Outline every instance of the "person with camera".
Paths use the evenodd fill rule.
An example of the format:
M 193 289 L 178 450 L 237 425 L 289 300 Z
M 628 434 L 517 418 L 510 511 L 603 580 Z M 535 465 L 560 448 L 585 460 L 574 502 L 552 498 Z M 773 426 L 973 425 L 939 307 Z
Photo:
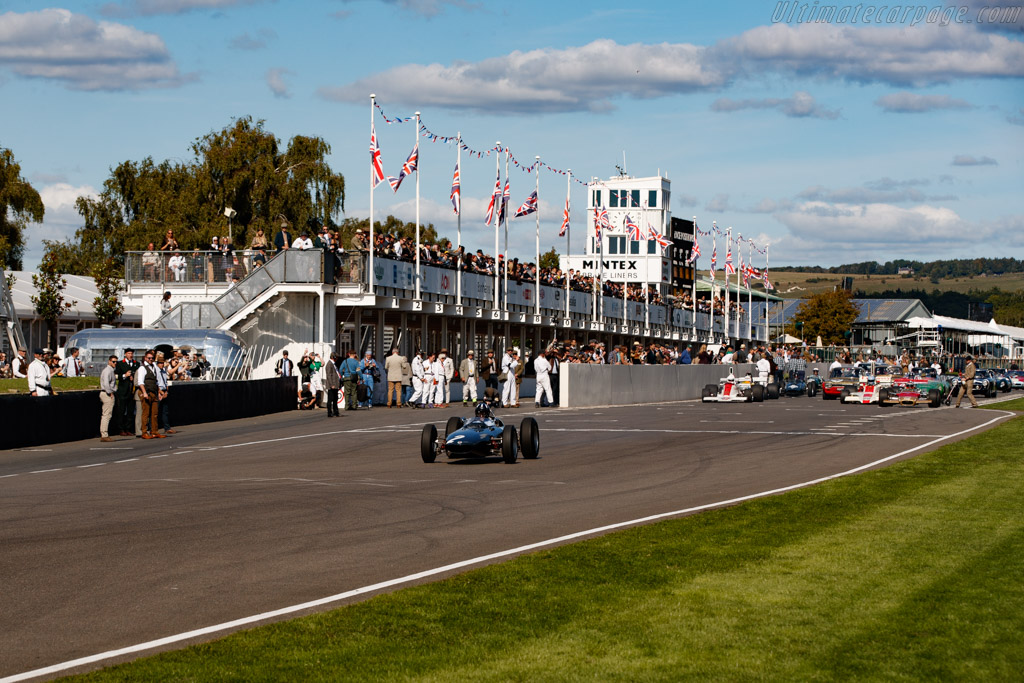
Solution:
M 344 389 L 344 394 L 346 410 L 357 410 L 356 396 L 360 373 L 360 366 L 355 349 L 350 349 L 347 353 L 347 357 L 341 364 L 338 369 Z

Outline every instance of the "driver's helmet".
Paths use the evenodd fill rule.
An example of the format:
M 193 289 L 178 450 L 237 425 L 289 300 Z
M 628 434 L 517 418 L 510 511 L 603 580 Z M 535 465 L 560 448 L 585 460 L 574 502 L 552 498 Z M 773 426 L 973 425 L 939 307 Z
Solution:
M 491 411 L 486 402 L 479 402 L 475 408 L 475 416 L 477 417 L 486 418 L 491 417 Z

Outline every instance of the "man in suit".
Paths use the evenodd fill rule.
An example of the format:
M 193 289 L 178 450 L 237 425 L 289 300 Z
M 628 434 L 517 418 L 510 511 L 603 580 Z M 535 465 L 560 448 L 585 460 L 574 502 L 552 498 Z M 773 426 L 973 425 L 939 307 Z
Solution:
M 281 222 L 281 230 L 275 235 L 274 242 L 275 247 L 278 252 L 290 248 L 293 241 L 293 238 L 289 230 L 289 225 L 285 222 Z
M 275 369 L 275 373 L 280 376 L 287 377 L 291 377 L 295 375 L 295 370 L 294 363 L 289 359 L 287 349 L 282 352 L 282 358 L 278 360 Z
M 332 352 L 328 361 L 324 367 L 325 373 L 325 383 L 327 390 L 327 417 L 336 417 L 340 416 L 339 410 L 337 405 L 341 383 L 339 373 L 337 367 L 338 357 L 337 353 Z
M 116 363 L 115 370 L 117 384 L 115 398 L 114 419 L 115 425 L 112 431 L 123 436 L 133 436 L 135 423 L 134 376 L 140 364 L 134 360 L 134 350 L 129 348 L 124 350 L 124 358 Z
M 459 370 L 459 375 L 463 382 L 463 386 L 462 401 L 464 406 L 467 405 L 467 401 L 471 399 L 475 404 L 478 399 L 477 384 L 479 376 L 479 368 L 474 358 L 474 350 L 470 348 L 467 352 L 467 357 L 460 363 Z
M 387 382 L 387 407 L 391 408 L 393 394 L 398 407 L 402 407 L 402 388 L 403 366 L 407 361 L 405 357 L 400 355 L 398 347 L 394 347 L 385 361 L 385 370 Z
M 978 404 L 973 395 L 973 385 L 976 374 L 976 366 L 972 356 L 968 355 L 966 358 L 967 363 L 962 374 L 962 382 L 955 407 L 960 408 L 961 401 L 965 392 L 971 403 L 972 407 L 977 408 Z

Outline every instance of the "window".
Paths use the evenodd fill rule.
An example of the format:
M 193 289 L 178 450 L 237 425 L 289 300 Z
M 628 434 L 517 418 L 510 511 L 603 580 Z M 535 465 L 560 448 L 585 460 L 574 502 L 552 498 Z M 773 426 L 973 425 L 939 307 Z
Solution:
M 609 238 L 609 254 L 618 254 L 618 250 L 616 238 Z
M 630 206 L 635 207 L 641 207 L 640 196 L 640 190 L 633 190 L 629 192 L 631 201 Z
M 654 240 L 647 240 L 647 254 L 657 254 L 657 246 L 656 248 L 657 242 Z
M 657 208 L 657 194 L 658 194 L 657 190 L 650 190 L 649 193 L 648 204 L 649 208 Z
M 613 208 L 617 208 L 619 204 L 618 203 L 618 191 L 614 190 L 609 190 L 609 207 Z
M 639 241 L 630 241 L 630 254 L 636 255 L 640 253 L 639 247 L 640 243 Z
M 598 189 L 593 191 L 593 206 L 598 207 L 602 205 L 601 203 L 602 191 Z

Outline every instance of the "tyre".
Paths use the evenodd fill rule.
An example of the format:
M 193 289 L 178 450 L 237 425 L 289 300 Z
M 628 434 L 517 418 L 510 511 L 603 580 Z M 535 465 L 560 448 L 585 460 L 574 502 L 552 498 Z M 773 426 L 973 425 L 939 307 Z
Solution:
M 464 419 L 454 416 L 449 418 L 446 425 L 445 434 L 446 441 L 454 432 L 462 428 L 464 424 Z
M 757 384 L 752 387 L 752 400 L 755 402 L 763 402 L 765 393 L 765 386 Z
M 421 456 L 424 463 L 434 463 L 437 453 L 437 439 L 438 433 L 436 428 L 432 423 L 424 426 L 421 436 Z
M 523 457 L 527 459 L 534 459 L 538 457 L 540 444 L 539 435 L 539 427 L 535 419 L 531 417 L 526 417 L 521 424 L 519 434 L 521 449 Z
M 990 383 L 986 395 L 989 398 L 995 398 L 996 394 L 996 389 L 994 383 Z
M 934 388 L 929 391 L 928 397 L 929 401 L 928 405 L 932 408 L 937 408 L 941 405 L 942 401 L 942 392 L 938 388 Z
M 845 403 L 850 394 L 849 390 L 844 388 L 840 392 L 839 397 L 840 403 Z
M 702 396 L 716 396 L 718 392 L 718 385 L 714 384 L 706 384 L 702 392 Z
M 1011 385 L 1003 385 L 1002 393 L 1008 393 L 1011 391 L 1012 387 Z
M 815 395 L 815 385 L 813 384 L 808 384 L 806 390 L 806 395 L 812 399 Z
M 767 387 L 766 397 L 770 399 L 778 399 L 780 395 L 780 390 L 779 385 L 774 383 L 769 383 Z
M 889 407 L 892 405 L 889 401 L 890 397 L 888 388 L 882 388 L 878 389 L 878 405 L 881 407 Z
M 510 425 L 506 425 L 503 430 L 502 437 L 502 454 L 504 462 L 508 464 L 514 464 L 518 455 L 518 441 L 516 431 L 514 427 Z

